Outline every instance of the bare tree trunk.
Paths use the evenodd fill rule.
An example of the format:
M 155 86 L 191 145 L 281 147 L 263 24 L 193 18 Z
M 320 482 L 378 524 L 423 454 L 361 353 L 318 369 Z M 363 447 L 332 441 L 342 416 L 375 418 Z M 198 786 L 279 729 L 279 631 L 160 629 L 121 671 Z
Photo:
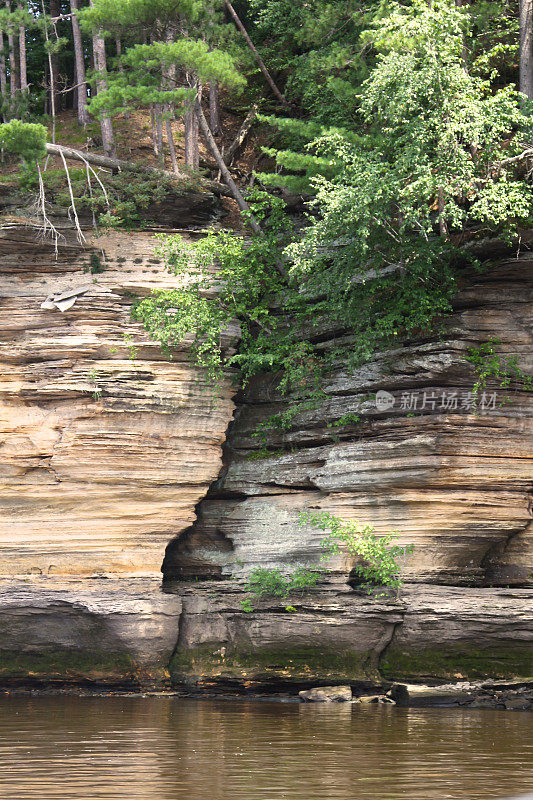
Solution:
M 19 80 L 15 47 L 15 41 L 12 29 L 10 27 L 7 32 L 9 53 L 10 77 L 10 91 L 11 99 L 14 100 L 17 91 L 20 85 Z M 8 12 L 11 13 L 11 4 L 10 0 L 6 0 L 6 7 Z
M 52 66 L 52 58 L 49 46 L 50 43 L 47 24 L 45 22 L 44 31 L 45 41 L 47 45 L 49 75 L 50 79 L 50 96 L 52 125 L 52 141 L 55 142 L 56 120 L 56 116 L 55 95 L 56 97 L 54 78 L 54 74 Z M 46 14 L 44 0 L 41 0 L 41 8 L 44 20 L 46 18 Z
M 19 25 L 19 53 L 20 75 L 20 87 L 22 92 L 27 92 L 28 88 L 27 73 L 26 39 L 26 30 L 24 25 Z M 17 7 L 19 11 L 23 10 L 22 4 L 18 3 Z
M 176 176 L 182 177 L 182 173 L 180 172 L 176 152 L 173 136 L 171 121 L 168 117 L 165 121 L 166 129 L 166 133 L 173 170 Z
M 172 125 L 171 121 L 174 117 L 174 108 L 173 104 L 167 104 L 165 111 L 165 121 L 166 133 L 170 156 L 173 170 L 176 176 L 180 176 L 180 173 L 173 136 Z M 176 65 L 164 66 L 162 70 L 163 86 L 166 90 L 171 90 L 175 88 L 176 80 Z M 170 29 L 167 33 L 166 40 L 171 43 L 174 39 L 174 31 Z
M 271 76 L 253 43 L 250 38 L 243 24 L 238 16 L 229 0 L 224 0 L 226 6 L 235 23 L 243 35 L 257 62 L 267 82 L 271 88 L 274 94 L 284 107 L 290 108 L 289 104 L 280 91 Z
M 220 135 L 221 131 L 220 110 L 218 84 L 216 81 L 209 84 L 209 100 L 210 122 L 210 128 L 213 135 L 214 136 Z
M 118 64 L 118 68 L 121 73 L 125 72 L 124 71 L 124 68 L 120 60 L 122 55 L 122 45 L 121 40 L 122 39 L 119 38 L 115 39 L 115 40 L 117 59 L 119 60 Z
M 520 91 L 529 98 L 533 100 L 533 35 L 532 31 L 533 15 L 533 0 L 520 0 L 520 44 L 519 77 Z
M 53 82 L 55 89 L 55 94 L 54 103 L 56 111 L 59 111 L 62 104 L 62 96 L 59 89 L 59 82 L 60 78 L 59 71 L 59 58 L 57 53 L 53 53 L 51 58 L 53 74 Z M 54 19 L 60 16 L 60 0 L 50 0 L 50 16 Z M 74 85 L 78 82 L 75 75 L 74 77 Z M 57 32 L 54 25 L 54 30 L 57 36 Z
M 70 0 L 70 6 L 72 14 L 71 20 L 73 36 L 76 71 L 76 81 L 78 85 L 77 94 L 77 103 L 78 121 L 80 125 L 87 125 L 90 119 L 87 107 L 87 92 L 86 75 L 83 46 L 80 27 L 76 12 L 79 7 L 79 0 Z
M 7 121 L 6 106 L 8 97 L 7 84 L 7 78 L 5 54 L 4 48 L 5 42 L 3 33 L 0 29 L 0 101 L 3 107 L 2 118 L 5 123 Z
M 198 132 L 198 126 L 193 110 L 186 108 L 184 115 L 185 164 L 194 170 L 199 170 Z
M 195 171 L 199 170 L 198 124 L 198 119 L 195 110 L 194 101 L 186 99 L 184 102 L 185 111 L 184 116 L 185 164 Z M 193 88 L 194 85 L 191 78 L 187 76 L 190 88 Z
M 163 131 L 162 108 L 160 104 L 154 104 L 155 128 L 155 153 L 158 158 L 164 158 L 163 143 Z
M 97 34 L 93 38 L 93 49 L 95 65 L 95 69 L 98 74 L 96 80 L 97 94 L 107 89 L 106 77 L 107 67 L 105 47 L 105 42 L 102 36 Z M 110 117 L 106 112 L 102 112 L 100 123 L 104 151 L 109 157 L 114 157 L 116 153 L 112 121 Z M 93 0 L 89 0 L 92 7 L 94 5 Z
M 234 181 L 224 161 L 209 127 L 203 111 L 199 96 L 195 104 L 195 114 L 207 144 L 217 164 L 222 175 L 241 211 L 249 213 L 248 222 L 250 226 L 255 233 L 261 233 L 261 228 L 251 215 L 249 206 Z
M 157 146 L 156 126 L 155 121 L 155 109 L 153 103 L 150 107 L 150 113 L 151 127 L 152 139 L 154 154 L 158 157 Z

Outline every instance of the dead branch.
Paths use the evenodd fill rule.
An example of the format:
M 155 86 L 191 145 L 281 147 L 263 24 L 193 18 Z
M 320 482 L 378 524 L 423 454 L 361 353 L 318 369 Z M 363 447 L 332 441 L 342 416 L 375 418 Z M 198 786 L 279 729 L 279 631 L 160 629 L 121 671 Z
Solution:
M 222 175 L 241 211 L 247 212 L 249 225 L 255 233 L 261 234 L 261 228 L 251 215 L 249 206 L 234 181 L 225 163 L 207 122 L 199 99 L 197 97 L 195 105 L 195 112 L 201 129 L 207 144 L 219 168 Z
M 248 34 L 244 26 L 229 0 L 224 0 L 226 6 L 236 25 L 242 33 L 258 64 L 267 82 L 275 95 L 282 105 L 290 109 L 290 105 L 278 88 Z
M 159 168 L 146 165 L 133 164 L 130 162 L 94 153 L 83 152 L 61 145 L 46 143 L 46 151 L 49 155 L 60 156 L 64 155 L 65 158 L 89 163 L 96 166 L 112 170 L 114 172 L 126 171 L 135 172 L 135 171 L 159 175 L 171 178 L 175 180 L 176 178 L 173 172 Z M 202 180 L 202 188 L 208 189 L 218 196 L 233 196 L 228 187 L 214 181 Z
M 252 126 L 257 116 L 259 107 L 259 103 L 257 100 L 250 109 L 238 131 L 235 138 L 228 148 L 223 157 L 226 165 L 230 165 L 235 154 L 242 145 Z
M 76 208 L 70 176 L 70 175 L 64 154 L 61 152 L 60 154 L 63 164 L 65 170 L 71 203 L 72 213 L 73 211 L 74 223 L 78 240 L 81 246 L 86 241 L 80 226 Z

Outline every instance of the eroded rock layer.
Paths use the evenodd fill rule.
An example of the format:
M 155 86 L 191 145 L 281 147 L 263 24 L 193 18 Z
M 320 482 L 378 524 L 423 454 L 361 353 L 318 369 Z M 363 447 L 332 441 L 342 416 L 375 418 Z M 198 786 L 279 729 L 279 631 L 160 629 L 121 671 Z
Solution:
M 120 653 L 145 670 L 150 660 L 137 660 L 135 639 L 144 639 L 145 652 L 149 654 L 156 618 L 165 616 L 165 648 L 153 644 L 154 662 L 160 665 L 170 653 L 176 638 L 179 599 L 162 595 L 160 571 L 166 544 L 195 520 L 195 507 L 220 471 L 222 445 L 233 408 L 229 383 L 214 394 L 199 371 L 193 369 L 183 348 L 166 357 L 131 318 L 132 301 L 152 288 L 172 286 L 172 278 L 154 255 L 155 240 L 152 233 L 113 233 L 82 247 L 66 229 L 56 257 L 51 241 L 41 240 L 35 227 L 12 219 L 0 228 L 0 577 L 0 643 L 0 663 L 19 645 L 15 631 L 19 629 L 26 644 L 24 662 L 30 671 L 30 652 L 40 654 L 44 639 L 63 648 L 63 623 L 75 618 L 79 637 L 75 650 L 81 657 L 103 642 L 110 653 L 117 618 L 126 614 L 129 634 L 120 633 Z M 28 580 L 24 593 L 13 598 L 13 576 Z M 106 614 L 111 598 L 118 607 Z M 46 631 L 34 640 L 34 628 Z
M 268 380 L 258 380 L 241 396 L 226 448 L 224 473 L 198 508 L 198 522 L 169 547 L 164 565 L 168 586 L 186 578 L 244 578 L 256 565 L 283 569 L 321 565 L 323 531 L 297 523 L 300 510 L 321 510 L 374 525 L 378 532 L 398 531 L 400 543 L 415 545 L 403 568 L 406 587 L 402 600 L 377 605 L 345 585 L 354 562 L 347 556 L 336 557 L 313 600 L 262 605 L 247 614 L 228 594 L 227 584 L 220 584 L 227 605 L 210 600 L 205 608 L 196 592 L 185 590 L 180 640 L 175 657 L 177 672 L 190 677 L 261 674 L 321 678 L 320 657 L 342 665 L 325 671 L 324 678 L 349 679 L 379 673 L 392 679 L 418 679 L 526 675 L 533 673 L 533 529 L 531 513 L 533 477 L 533 398 L 520 379 L 508 388 L 493 374 L 475 391 L 479 378 L 466 358 L 471 350 L 494 338 L 502 368 L 513 359 L 524 374 L 533 373 L 533 258 L 527 254 L 466 276 L 442 335 L 407 343 L 351 374 L 339 370 L 330 376 L 327 401 L 316 409 L 295 415 L 289 430 L 270 430 L 265 441 L 254 435 L 265 419 L 288 408 Z M 330 347 L 332 339 L 322 333 L 322 347 Z M 377 392 L 387 393 L 381 406 L 376 403 Z M 284 611 L 288 603 L 299 611 Z
M 173 281 L 154 255 L 153 233 L 113 233 L 82 247 L 67 230 L 56 254 L 29 223 L 5 220 L 0 235 L 0 680 L 162 681 L 169 666 L 173 681 L 198 684 L 312 684 L 528 677 L 533 657 L 532 395 L 517 384 L 505 389 L 494 376 L 475 394 L 476 375 L 466 359 L 469 350 L 497 338 L 500 359 L 515 358 L 523 373 L 532 373 L 533 258 L 525 254 L 476 274 L 466 275 L 443 334 L 409 342 L 351 374 L 340 369 L 330 376 L 325 404 L 294 416 L 289 430 L 270 429 L 265 443 L 254 435 L 263 421 L 288 407 L 270 379 L 259 379 L 240 396 L 222 461 L 222 446 L 234 409 L 230 382 L 214 392 L 187 360 L 185 347 L 165 356 L 130 317 L 132 299 Z M 346 583 L 354 561 L 343 554 L 332 559 L 318 587 L 307 594 L 243 605 L 243 580 L 256 565 L 288 569 L 321 565 L 323 532 L 297 523 L 300 510 L 319 509 L 373 524 L 378 532 L 398 530 L 401 543 L 415 545 L 403 566 L 406 584 L 400 596 L 371 598 Z M 335 332 L 320 331 L 321 347 L 331 347 Z M 165 593 L 158 573 L 165 554 Z M 231 347 L 237 331 L 229 331 L 225 347 Z

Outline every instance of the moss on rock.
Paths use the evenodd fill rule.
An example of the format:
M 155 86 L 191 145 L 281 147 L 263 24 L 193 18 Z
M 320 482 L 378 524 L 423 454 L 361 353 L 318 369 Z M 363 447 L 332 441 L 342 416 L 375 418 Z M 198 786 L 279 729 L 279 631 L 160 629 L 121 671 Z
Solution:
M 0 650 L 0 679 L 4 681 L 19 681 L 28 680 L 41 682 L 47 681 L 76 682 L 86 680 L 104 682 L 133 682 L 136 678 L 136 665 L 129 654 L 120 652 L 115 653 L 69 649 L 58 649 L 53 651 L 25 652 L 10 650 Z
M 530 648 L 525 648 L 500 646 L 483 649 L 467 649 L 467 647 L 430 648 L 407 651 L 396 648 L 389 648 L 380 664 L 380 672 L 384 678 L 395 681 L 408 680 L 456 680 L 461 677 L 470 680 L 524 678 L 530 677 L 533 673 L 533 654 Z
M 367 680 L 377 676 L 370 666 L 371 661 L 370 654 L 343 650 L 335 651 L 309 646 L 251 649 L 245 647 L 228 650 L 218 645 L 203 645 L 203 646 L 185 650 L 179 649 L 173 655 L 169 668 L 171 679 L 177 683 L 193 679 L 206 678 L 230 678 L 244 681 L 277 679 L 286 681 L 329 680 Z

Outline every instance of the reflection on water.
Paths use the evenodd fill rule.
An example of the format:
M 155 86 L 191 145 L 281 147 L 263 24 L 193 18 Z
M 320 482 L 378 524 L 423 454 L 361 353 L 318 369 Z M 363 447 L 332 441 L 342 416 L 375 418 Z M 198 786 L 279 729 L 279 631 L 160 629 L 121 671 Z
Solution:
M 461 709 L 402 709 L 384 706 L 337 705 L 331 706 L 284 704 L 271 702 L 195 700 L 172 697 L 30 697 L 0 696 L 0 797 L 4 800 L 219 800 L 438 800 L 450 799 L 481 800 L 526 792 L 533 786 L 533 714 Z

